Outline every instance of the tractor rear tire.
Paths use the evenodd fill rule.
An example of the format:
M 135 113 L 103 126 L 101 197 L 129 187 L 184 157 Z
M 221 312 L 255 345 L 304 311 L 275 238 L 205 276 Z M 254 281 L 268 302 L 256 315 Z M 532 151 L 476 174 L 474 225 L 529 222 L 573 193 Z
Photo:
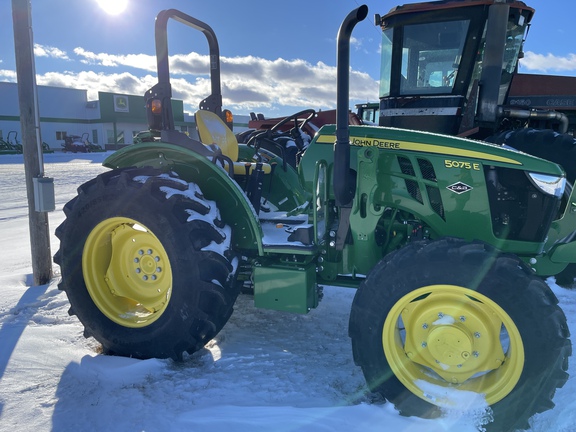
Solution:
M 542 129 L 525 128 L 515 130 L 505 131 L 493 136 L 487 138 L 485 141 L 503 145 L 507 145 L 521 151 L 561 165 L 565 169 L 567 180 L 574 185 L 576 178 L 576 140 L 571 134 L 560 134 L 552 130 L 546 129 Z
M 494 421 L 484 427 L 490 430 L 505 431 L 527 428 L 530 416 L 553 407 L 552 398 L 556 389 L 562 387 L 567 380 L 568 358 L 571 354 L 571 344 L 565 316 L 550 288 L 516 257 L 500 253 L 483 243 L 468 243 L 459 239 L 448 238 L 435 241 L 413 243 L 385 257 L 371 272 L 356 293 L 352 306 L 349 329 L 355 361 L 362 369 L 370 389 L 395 405 L 402 415 L 432 418 L 441 416 L 443 409 L 480 409 L 490 407 Z
M 106 172 L 78 188 L 78 196 L 65 205 L 66 220 L 57 228 L 56 233 L 61 243 L 54 261 L 61 266 L 62 279 L 59 288 L 65 291 L 71 304 L 70 314 L 76 315 L 85 328 L 84 337 L 93 337 L 101 343 L 105 353 L 140 358 L 166 358 L 181 359 L 184 352 L 192 353 L 200 349 L 219 332 L 231 315 L 238 291 L 235 287 L 236 258 L 230 248 L 231 229 L 223 224 L 215 202 L 206 200 L 197 186 L 180 179 L 174 173 L 163 173 L 153 168 L 130 168 Z

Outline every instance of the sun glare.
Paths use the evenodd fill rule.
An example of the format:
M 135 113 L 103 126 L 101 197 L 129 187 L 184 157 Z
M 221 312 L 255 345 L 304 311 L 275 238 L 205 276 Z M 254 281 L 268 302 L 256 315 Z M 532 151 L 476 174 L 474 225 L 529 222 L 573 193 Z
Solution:
M 96 0 L 99 5 L 104 11 L 110 15 L 117 15 L 123 12 L 126 8 L 128 4 L 128 0 Z

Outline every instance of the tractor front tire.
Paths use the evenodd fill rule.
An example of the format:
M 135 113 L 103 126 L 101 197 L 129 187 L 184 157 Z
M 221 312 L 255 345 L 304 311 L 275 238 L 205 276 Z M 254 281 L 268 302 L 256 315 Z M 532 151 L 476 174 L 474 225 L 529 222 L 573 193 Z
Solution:
M 553 395 L 567 380 L 568 358 L 571 354 L 571 345 L 565 316 L 548 286 L 516 257 L 503 254 L 482 243 L 470 243 L 457 239 L 448 238 L 435 241 L 412 243 L 384 258 L 371 272 L 356 293 L 352 306 L 349 329 L 355 361 L 362 369 L 370 389 L 395 405 L 401 414 L 432 418 L 442 414 L 443 409 L 491 409 L 494 421 L 484 427 L 491 430 L 504 431 L 527 428 L 529 418 L 534 414 L 551 408 Z
M 238 291 L 235 287 L 236 259 L 230 248 L 231 229 L 222 222 L 215 202 L 206 200 L 198 187 L 179 178 L 174 173 L 163 173 L 153 168 L 130 168 L 107 172 L 79 187 L 77 196 L 64 207 L 66 219 L 55 231 L 61 243 L 54 261 L 61 266 L 62 279 L 59 288 L 65 291 L 71 304 L 70 313 L 76 315 L 85 328 L 84 335 L 100 342 L 105 353 L 140 358 L 166 358 L 181 359 L 184 352 L 191 353 L 200 349 L 219 332 L 231 315 Z
M 576 179 L 576 139 L 570 134 L 561 134 L 549 129 L 545 129 L 523 128 L 514 130 L 503 131 L 498 134 L 486 138 L 486 141 L 502 145 L 507 145 L 521 151 L 561 165 L 566 172 L 567 179 L 570 183 L 574 183 Z

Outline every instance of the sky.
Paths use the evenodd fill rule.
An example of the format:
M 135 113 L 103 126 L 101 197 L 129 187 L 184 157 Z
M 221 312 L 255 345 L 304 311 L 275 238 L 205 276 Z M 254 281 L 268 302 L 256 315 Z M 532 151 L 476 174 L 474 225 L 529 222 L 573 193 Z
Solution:
M 306 108 L 327 109 L 335 107 L 336 35 L 341 22 L 348 12 L 362 4 L 369 6 L 369 16 L 354 29 L 352 40 L 350 98 L 355 103 L 378 100 L 380 29 L 372 24 L 375 12 L 383 15 L 399 3 L 393 0 L 294 0 L 284 3 L 273 0 L 220 1 L 170 0 L 112 0 L 114 6 L 127 1 L 126 10 L 116 15 L 107 14 L 99 3 L 105 0 L 31 0 L 37 83 L 43 85 L 88 89 L 88 99 L 97 99 L 97 91 L 134 94 L 141 95 L 156 83 L 156 70 L 154 40 L 154 18 L 161 9 L 175 8 L 209 24 L 214 30 L 219 40 L 222 68 L 222 89 L 225 106 L 237 113 L 262 112 L 268 116 L 283 115 Z M 526 73 L 576 76 L 576 49 L 570 36 L 576 11 L 576 3 L 563 0 L 533 0 L 527 3 L 536 10 L 526 45 L 520 71 Z M 209 93 L 207 43 L 200 33 L 171 20 L 168 33 L 170 55 L 174 57 L 171 71 L 175 98 L 184 100 L 186 110 L 192 112 Z M 4 17 L 0 30 L 0 81 L 16 82 L 11 1 L 0 1 L 0 16 Z

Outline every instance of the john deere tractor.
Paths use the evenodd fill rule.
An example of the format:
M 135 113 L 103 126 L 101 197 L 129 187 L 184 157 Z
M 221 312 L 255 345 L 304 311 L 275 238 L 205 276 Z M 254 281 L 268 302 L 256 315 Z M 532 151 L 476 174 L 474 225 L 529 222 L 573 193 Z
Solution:
M 276 152 L 268 135 L 239 146 L 222 108 L 218 39 L 207 24 L 176 10 L 161 11 L 156 20 L 157 84 L 145 94 L 150 128 L 156 139 L 120 149 L 103 163 L 111 169 L 79 187 L 77 196 L 64 207 L 66 219 L 56 232 L 62 244 L 55 257 L 63 276 L 59 287 L 67 293 L 71 309 L 85 327 L 85 336 L 99 340 L 105 353 L 140 358 L 179 358 L 202 348 L 228 321 L 241 288 L 251 283 L 256 307 L 306 314 L 320 303 L 320 284 L 356 288 L 349 324 L 354 359 L 364 372 L 369 389 L 394 404 L 402 414 L 431 417 L 457 405 L 463 391 L 477 393 L 493 412 L 496 431 L 527 427 L 530 416 L 550 408 L 555 390 L 566 382 L 571 345 L 565 316 L 542 276 L 554 275 L 576 260 L 576 193 L 566 194 L 566 175 L 559 165 L 507 148 L 451 136 L 384 127 L 348 125 L 348 80 L 350 36 L 355 25 L 367 16 L 367 6 L 360 6 L 343 19 L 338 35 L 337 125 L 323 125 L 299 157 L 295 168 L 284 160 L 283 140 L 278 140 Z M 192 139 L 174 129 L 170 100 L 171 93 L 166 29 L 171 18 L 205 34 L 210 48 L 212 93 L 200 103 L 196 118 L 200 141 Z

